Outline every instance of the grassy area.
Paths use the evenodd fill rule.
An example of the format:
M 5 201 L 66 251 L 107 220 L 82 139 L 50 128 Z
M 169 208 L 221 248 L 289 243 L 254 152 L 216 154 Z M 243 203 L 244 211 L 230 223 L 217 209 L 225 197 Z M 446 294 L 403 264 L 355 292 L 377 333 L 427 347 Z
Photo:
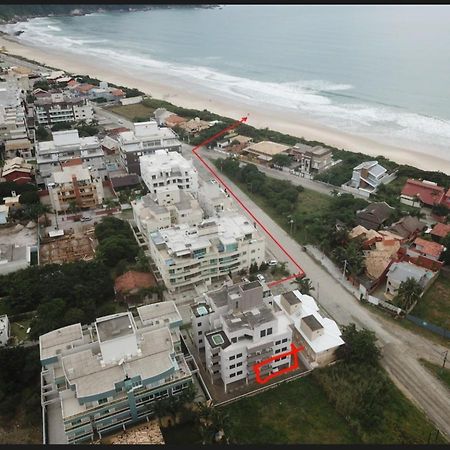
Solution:
M 431 363 L 428 361 L 420 358 L 420 362 L 431 372 L 439 379 L 450 388 L 450 369 L 448 368 L 443 368 L 442 366 Z
M 131 121 L 135 120 L 137 118 L 147 118 L 148 121 L 155 110 L 141 103 L 136 104 L 127 105 L 119 106 L 114 106 L 109 108 L 105 108 L 106 110 L 111 112 L 122 116 Z
M 370 304 L 362 303 L 363 306 L 366 307 L 376 314 L 381 316 L 387 320 L 398 325 L 403 327 L 416 334 L 418 334 L 436 343 L 447 346 L 450 342 L 449 338 L 445 338 L 424 328 L 419 326 L 412 322 L 406 319 L 395 319 L 389 312 Z
M 412 314 L 438 326 L 440 326 L 450 330 L 450 279 L 440 274 L 438 278 L 430 288 L 419 301 L 415 308 L 413 309 Z
M 19 341 L 24 341 L 28 339 L 28 335 L 25 331 L 29 328 L 31 321 L 31 319 L 27 319 L 29 320 L 24 320 L 16 322 L 11 323 L 11 336 L 15 336 L 18 340 Z
M 164 438 L 165 444 L 179 445 L 184 444 L 202 444 L 201 436 L 196 425 L 193 423 L 183 423 L 185 424 L 176 425 L 168 428 L 162 427 L 161 430 Z
M 255 396 L 246 398 L 223 408 L 230 417 L 232 428 L 231 435 L 238 444 L 284 444 L 303 443 L 332 444 L 357 443 L 361 440 L 352 432 L 343 418 L 338 415 L 328 401 L 322 389 L 312 377 L 306 377 L 285 384 Z

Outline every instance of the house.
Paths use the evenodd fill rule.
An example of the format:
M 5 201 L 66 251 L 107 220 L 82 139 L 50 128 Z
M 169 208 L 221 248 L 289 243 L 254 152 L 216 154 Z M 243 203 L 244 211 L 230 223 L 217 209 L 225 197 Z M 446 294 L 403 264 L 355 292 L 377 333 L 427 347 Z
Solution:
M 144 155 L 154 154 L 156 150 L 166 150 L 172 152 L 181 152 L 181 144 L 176 135 L 171 129 L 163 128 L 159 128 L 156 121 L 153 120 L 146 122 L 133 123 L 133 130 L 119 133 L 117 137 L 119 144 L 120 163 L 128 173 L 134 173 L 141 175 L 140 157 Z
M 121 189 L 131 187 L 140 187 L 141 184 L 139 176 L 135 174 L 128 174 L 124 175 L 112 176 L 110 178 L 111 185 L 114 191 L 118 191 Z
M 9 182 L 14 182 L 18 184 L 26 184 L 32 182 L 33 178 L 33 165 L 25 163 L 24 159 L 20 157 L 16 157 L 11 159 L 6 160 L 1 173 L 2 178 Z
M 253 138 L 245 136 L 237 134 L 238 133 L 230 133 L 222 138 L 222 139 L 217 141 L 216 144 L 217 148 L 222 149 L 226 148 L 233 144 L 234 145 L 239 145 L 243 148 L 247 147 L 248 145 L 249 144 L 253 142 Z
M 180 328 L 182 319 L 174 302 L 166 301 L 138 307 L 135 313 L 123 312 L 98 318 L 90 325 L 73 324 L 41 335 L 39 339 L 40 362 L 42 367 L 41 378 L 41 401 L 43 416 L 44 444 L 69 444 L 86 443 L 116 431 L 121 430 L 154 416 L 159 401 L 179 394 L 192 385 L 193 377 L 181 347 Z
M 412 244 L 407 251 L 407 255 L 412 256 L 421 256 L 428 259 L 431 259 L 435 261 L 439 261 L 441 254 L 444 250 L 444 246 L 441 244 L 436 243 L 438 242 L 427 241 L 421 238 L 416 238 Z
M 205 219 L 198 225 L 183 224 L 149 233 L 149 247 L 151 256 L 156 265 L 167 288 L 170 293 L 178 293 L 189 290 L 196 289 L 202 290 L 215 283 L 223 281 L 230 272 L 235 274 L 244 269 L 248 270 L 252 263 L 261 264 L 265 256 L 265 237 L 248 220 L 245 216 L 239 213 L 231 213 L 218 218 Z
M 132 301 L 134 295 L 136 295 L 142 289 L 154 287 L 157 285 L 156 280 L 153 274 L 148 272 L 141 272 L 130 270 L 116 278 L 114 285 L 114 289 L 116 296 L 116 298 L 122 301 Z
M 271 293 L 269 289 L 258 281 L 235 285 L 225 286 L 219 290 L 206 293 L 201 297 L 197 298 L 195 303 L 191 305 L 191 322 L 193 333 L 193 338 L 198 351 L 204 358 L 206 370 L 212 384 L 222 384 L 226 393 L 230 385 L 238 380 L 247 384 L 255 383 L 256 374 L 252 366 L 258 362 L 288 350 L 292 341 L 292 333 L 288 319 L 284 313 L 280 311 L 276 313 L 268 303 Z M 290 362 L 290 355 L 272 362 L 261 370 L 261 375 L 265 375 L 289 366 Z
M 434 275 L 432 271 L 417 266 L 409 262 L 396 262 L 391 265 L 387 274 L 387 281 L 385 295 L 388 298 L 392 298 L 396 296 L 401 283 L 406 281 L 409 278 L 413 278 L 420 284 L 423 290 L 427 286 Z
M 181 117 L 175 114 L 173 114 L 171 115 L 166 117 L 165 120 L 165 125 L 170 128 L 172 128 L 178 126 L 182 123 L 186 122 L 188 119 Z
M 438 242 L 442 242 L 442 240 L 446 238 L 450 233 L 450 224 L 437 223 L 433 228 L 430 233 L 433 239 Z
M 317 146 L 313 147 L 305 144 L 298 143 L 289 150 L 289 153 L 295 161 L 300 163 L 300 171 L 308 173 L 319 173 L 331 166 L 333 162 L 332 155 L 332 150 L 321 146 Z
M 0 275 L 4 275 L 10 273 L 26 268 L 30 266 L 31 258 L 31 253 L 34 247 L 28 245 L 22 246 L 14 244 L 0 244 Z
M 426 224 L 422 222 L 416 217 L 415 217 L 409 215 L 402 218 L 398 221 L 392 224 L 388 229 L 392 232 L 402 237 L 405 242 L 415 239 L 419 233 L 420 233 L 426 228 Z
M 275 155 L 282 153 L 287 153 L 290 147 L 286 145 L 281 144 L 269 141 L 262 141 L 257 143 L 253 143 L 246 147 L 242 150 L 242 154 L 250 156 L 265 162 L 270 162 Z
M 10 338 L 10 323 L 7 315 L 0 315 L 0 346 L 6 346 Z
M 389 218 L 395 209 L 391 207 L 385 202 L 375 202 L 370 204 L 365 208 L 361 210 L 356 213 L 356 223 L 363 226 L 368 229 L 372 229 L 376 230 L 380 228 Z
M 47 186 L 51 203 L 53 210 L 60 212 L 68 210 L 73 204 L 82 209 L 93 208 L 103 203 L 104 193 L 102 180 L 95 171 L 84 167 L 81 159 L 77 159 L 69 162 L 62 165 L 61 170 L 53 172 L 49 179 Z
M 5 148 L 4 152 L 5 156 L 5 159 L 10 159 L 18 156 L 25 159 L 31 159 L 33 155 L 33 146 L 29 138 L 25 136 L 25 138 L 11 139 L 5 140 Z
M 174 115 L 172 112 L 168 111 L 164 108 L 157 108 L 154 112 L 153 114 L 155 119 L 158 124 L 158 126 L 165 126 L 166 124 L 166 119 L 169 117 Z
M 4 204 L 10 208 L 15 208 L 20 206 L 20 198 L 21 194 L 18 195 L 17 196 L 15 191 L 11 191 L 11 196 L 5 197 L 3 197 Z
M 389 175 L 386 169 L 378 163 L 379 162 L 375 160 L 361 163 L 353 169 L 352 178 L 346 185 L 354 189 L 360 190 L 366 193 L 374 193 L 380 184 L 386 184 L 393 180 L 393 175 Z
M 176 186 L 180 189 L 196 193 L 198 189 L 198 173 L 196 168 L 194 167 L 193 160 L 187 160 L 179 152 L 159 149 L 155 150 L 153 154 L 148 154 L 140 157 L 140 173 L 143 181 L 151 193 L 157 193 L 157 190 L 165 186 Z
M 196 135 L 202 131 L 208 129 L 210 126 L 209 122 L 201 120 L 199 120 L 201 119 L 197 117 L 188 121 L 179 123 L 178 127 L 183 130 L 187 133 L 192 136 Z
M 400 199 L 401 202 L 410 206 L 417 207 L 423 207 L 423 206 L 431 208 L 436 205 L 445 204 L 446 200 L 446 193 L 444 188 L 431 181 L 423 180 L 408 179 L 405 184 L 401 192 Z

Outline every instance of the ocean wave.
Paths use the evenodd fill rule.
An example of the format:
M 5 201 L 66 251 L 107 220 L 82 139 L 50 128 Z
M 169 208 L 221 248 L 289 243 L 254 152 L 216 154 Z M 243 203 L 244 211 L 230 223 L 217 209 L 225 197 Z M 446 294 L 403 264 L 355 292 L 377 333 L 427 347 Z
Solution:
M 51 25 L 47 25 L 47 28 L 53 31 L 62 31 L 61 28 L 60 28 L 57 26 Z

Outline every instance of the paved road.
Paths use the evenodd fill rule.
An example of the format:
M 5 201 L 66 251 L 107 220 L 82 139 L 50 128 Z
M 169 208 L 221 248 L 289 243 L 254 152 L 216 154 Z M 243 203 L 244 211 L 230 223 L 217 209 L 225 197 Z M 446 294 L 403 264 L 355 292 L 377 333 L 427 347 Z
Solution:
M 418 362 L 418 358 L 424 358 L 437 364 L 442 364 L 442 355 L 446 348 L 423 337 L 415 334 L 374 314 L 361 305 L 351 293 L 338 283 L 333 276 L 304 251 L 300 245 L 294 240 L 245 194 L 221 173 L 222 178 L 241 200 L 289 252 L 294 259 L 300 264 L 316 288 L 315 292 L 321 305 L 339 324 L 344 325 L 352 322 L 375 332 L 383 349 L 382 363 L 394 382 L 417 406 L 423 410 L 440 431 L 450 439 L 450 391 Z M 267 242 L 268 250 L 280 261 L 287 261 L 286 256 L 269 237 Z M 201 177 L 208 179 L 212 176 L 195 157 L 195 163 Z M 295 274 L 295 266 L 288 260 L 288 269 Z M 202 156 L 206 157 L 211 156 L 211 152 L 203 151 Z M 189 152 L 187 146 L 184 151 Z
M 99 121 L 100 124 L 104 126 L 108 124 L 114 125 L 114 127 L 125 127 L 133 130 L 133 123 L 122 116 L 116 114 L 106 110 L 100 107 L 93 105 L 94 112 L 96 117 Z
M 295 185 L 300 185 L 306 188 L 325 194 L 330 195 L 333 190 L 343 193 L 345 192 L 341 188 L 305 178 L 294 175 L 285 170 L 282 171 L 258 164 L 257 165 L 259 170 L 274 178 L 285 180 L 290 180 Z M 202 157 L 206 157 L 215 159 L 219 158 L 223 159 L 228 157 L 230 155 L 218 151 L 212 150 L 200 149 L 199 153 Z M 186 148 L 193 148 L 186 145 Z

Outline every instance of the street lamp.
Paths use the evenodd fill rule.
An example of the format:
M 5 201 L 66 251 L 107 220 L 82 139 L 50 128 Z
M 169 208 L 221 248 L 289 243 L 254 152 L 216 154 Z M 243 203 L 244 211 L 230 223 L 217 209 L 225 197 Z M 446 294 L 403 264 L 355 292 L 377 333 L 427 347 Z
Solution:
M 292 220 L 291 218 L 289 222 L 290 224 L 290 233 L 292 236 L 292 230 L 294 222 L 293 218 Z

